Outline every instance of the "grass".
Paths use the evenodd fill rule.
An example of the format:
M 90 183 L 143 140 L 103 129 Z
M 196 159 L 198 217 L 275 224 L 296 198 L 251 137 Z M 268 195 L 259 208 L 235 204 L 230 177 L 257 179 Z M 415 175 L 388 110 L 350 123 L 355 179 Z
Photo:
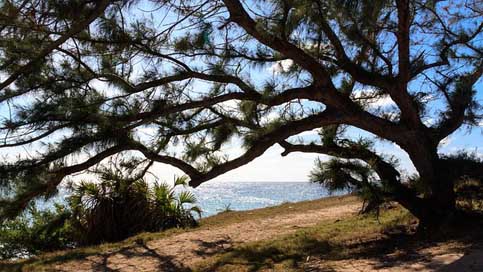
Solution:
M 335 221 L 323 221 L 313 227 L 302 229 L 293 234 L 270 240 L 246 244 L 231 251 L 213 256 L 199 265 L 194 271 L 224 271 L 228 272 L 247 271 L 304 271 L 304 263 L 314 257 L 329 260 L 344 259 L 354 254 L 360 248 L 353 246 L 364 240 L 383 239 L 385 231 L 397 229 L 398 226 L 408 226 L 414 219 L 404 209 L 396 208 L 382 213 L 379 220 L 373 216 L 354 216 Z
M 345 217 L 335 221 L 322 218 L 320 222 L 314 226 L 302 228 L 291 234 L 256 242 L 249 242 L 236 246 L 223 252 L 215 252 L 200 263 L 196 263 L 195 271 L 203 272 L 212 271 L 242 272 L 247 271 L 310 271 L 306 266 L 317 261 L 316 267 L 320 270 L 322 266 L 327 271 L 332 271 L 329 266 L 332 261 L 359 258 L 380 258 L 401 249 L 414 254 L 417 248 L 437 241 L 440 238 L 432 237 L 428 239 L 412 235 L 412 229 L 415 225 L 416 220 L 403 208 L 397 206 L 381 212 L 380 217 L 356 215 Z M 215 229 L 234 224 L 264 218 L 269 218 L 281 214 L 285 215 L 305 213 L 315 210 L 343 205 L 361 203 L 355 196 L 342 196 L 295 203 L 285 203 L 278 206 L 248 211 L 225 211 L 217 215 L 201 219 L 199 227 L 191 229 L 174 229 L 157 233 L 143 233 L 130 238 L 122 242 L 43 254 L 29 259 L 10 262 L 0 262 L 0 271 L 48 271 L 50 264 L 85 258 L 92 255 L 106 255 L 141 245 L 151 240 L 160 239 L 181 233 L 205 229 Z M 464 229 L 460 231 L 453 231 L 455 237 L 445 237 L 440 240 L 445 241 L 449 239 L 462 240 L 467 244 L 479 243 L 483 238 L 473 230 Z
M 356 203 L 359 201 L 356 196 L 335 196 L 317 200 L 294 203 L 287 203 L 277 206 L 247 211 L 233 211 L 229 210 L 200 220 L 199 227 L 188 229 L 172 229 L 161 232 L 153 233 L 142 233 L 117 243 L 107 243 L 95 246 L 86 247 L 69 250 L 47 253 L 27 259 L 23 259 L 11 262 L 0 262 L 0 271 L 41 271 L 50 264 L 83 258 L 94 255 L 100 255 L 114 252 L 131 247 L 137 244 L 142 244 L 151 240 L 160 239 L 181 233 L 202 229 L 208 229 L 220 227 L 255 219 L 271 217 L 280 214 L 292 214 L 341 205 Z
M 221 226 L 243 222 L 248 220 L 252 220 L 269 217 L 281 214 L 289 215 L 304 212 L 342 205 L 358 203 L 359 201 L 357 197 L 353 196 L 335 196 L 316 200 L 293 203 L 285 203 L 277 206 L 258 209 L 247 211 L 233 211 L 229 210 L 210 217 L 205 218 L 200 221 L 200 228 L 207 228 Z
M 416 220 L 404 209 L 396 205 L 381 212 L 379 218 L 372 215 L 359 215 L 347 216 L 335 221 L 322 218 L 318 225 L 301 228 L 291 234 L 278 236 L 271 239 L 254 242 L 248 242 L 206 255 L 206 259 L 195 264 L 195 268 L 182 270 L 204 272 L 212 271 L 229 272 L 273 271 L 335 271 L 331 268 L 338 266 L 336 261 L 363 258 L 379 259 L 384 264 L 387 260 L 387 256 L 406 252 L 409 258 L 397 254 L 396 261 L 417 262 L 426 256 L 417 256 L 418 249 L 438 241 L 437 237 L 423 238 L 412 233 Z M 229 225 L 262 218 L 272 217 L 280 214 L 287 215 L 343 205 L 361 203 L 355 196 L 344 196 L 297 203 L 286 203 L 278 206 L 248 211 L 228 211 L 200 220 L 200 226 L 193 229 L 174 229 L 157 233 L 141 233 L 122 242 L 44 254 L 30 259 L 0 264 L 0 271 L 48 271 L 52 264 L 57 264 L 67 261 L 85 258 L 92 255 L 108 256 L 109 254 L 142 246 L 148 241 L 182 233 L 203 229 L 216 229 Z M 472 234 L 466 229 L 453 232 L 463 237 L 443 237 L 441 241 L 452 239 L 463 241 L 464 244 L 480 243 L 483 239 L 480 235 Z M 311 269 L 311 265 L 317 269 Z

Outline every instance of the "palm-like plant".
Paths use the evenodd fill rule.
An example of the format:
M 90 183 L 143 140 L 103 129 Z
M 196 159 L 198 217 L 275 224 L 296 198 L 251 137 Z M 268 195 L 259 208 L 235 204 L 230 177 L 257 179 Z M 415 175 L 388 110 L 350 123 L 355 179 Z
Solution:
M 41 210 L 33 203 L 22 215 L 12 220 L 5 221 L 0 224 L 0 260 L 5 259 L 24 257 L 28 257 L 43 252 L 47 252 L 74 247 L 76 242 L 72 240 L 71 232 L 72 228 L 66 222 L 71 215 L 70 211 L 61 205 L 56 204 L 53 209 L 47 210 Z
M 174 227 L 195 226 L 196 222 L 193 212 L 200 214 L 201 210 L 195 204 L 197 199 L 191 192 L 183 191 L 176 195 L 175 188 L 181 185 L 185 186 L 187 181 L 185 177 L 175 179 L 174 187 L 164 183 L 157 183 L 150 187 L 144 179 L 125 177 L 121 174 L 109 172 L 103 175 L 100 183 L 84 182 L 73 186 L 73 194 L 68 200 L 73 213 L 73 223 L 78 235 L 77 241 L 82 244 L 94 244 L 104 242 L 118 241 L 144 231 L 152 232 Z
M 187 186 L 187 178 L 183 176 L 175 179 L 174 186 L 170 186 L 165 183 L 158 183 L 154 185 L 153 190 L 154 211 L 156 215 L 152 218 L 157 218 L 163 221 L 158 225 L 163 225 L 163 228 L 176 227 L 193 226 L 197 224 L 193 213 L 201 215 L 201 209 L 197 206 L 195 204 L 197 200 L 193 193 L 188 191 L 182 191 L 176 194 L 176 188 L 180 186 Z

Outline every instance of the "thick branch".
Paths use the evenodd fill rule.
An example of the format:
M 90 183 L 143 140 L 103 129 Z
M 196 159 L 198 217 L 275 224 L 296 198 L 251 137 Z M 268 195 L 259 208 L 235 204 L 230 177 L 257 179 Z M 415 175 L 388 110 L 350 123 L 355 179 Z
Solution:
M 230 20 L 236 23 L 244 29 L 249 34 L 262 43 L 280 52 L 290 59 L 292 59 L 299 65 L 311 73 L 316 80 L 325 88 L 334 89 L 333 83 L 331 82 L 330 75 L 322 65 L 312 57 L 296 46 L 286 40 L 279 38 L 264 31 L 260 30 L 260 28 L 257 24 L 246 11 L 241 3 L 237 0 L 223 0 L 230 14 Z
M 340 146 L 334 143 L 333 145 L 327 146 L 312 144 L 308 145 L 296 144 L 291 144 L 285 141 L 280 141 L 279 144 L 285 149 L 282 155 L 285 156 L 292 152 L 299 152 L 323 154 L 346 159 L 359 159 L 371 166 L 373 170 L 377 173 L 383 183 L 387 184 L 392 192 L 389 196 L 390 196 L 412 211 L 418 213 L 415 210 L 422 201 L 417 195 L 415 191 L 402 184 L 400 180 L 400 174 L 393 166 L 374 152 L 362 147 L 357 148 L 357 146 L 348 148 Z
M 335 112 L 330 110 L 325 110 L 324 112 L 304 118 L 300 120 L 292 121 L 273 130 L 258 138 L 244 154 L 235 159 L 214 167 L 209 171 L 198 176 L 191 177 L 190 185 L 196 187 L 206 181 L 214 178 L 233 169 L 237 168 L 250 162 L 264 153 L 269 148 L 276 143 L 281 141 L 293 135 L 299 134 L 304 131 L 311 130 L 323 126 L 343 123 L 344 120 Z
M 397 6 L 398 20 L 397 41 L 398 47 L 399 74 L 396 79 L 396 88 L 390 89 L 390 96 L 397 104 L 401 111 L 401 119 L 405 122 L 414 127 L 421 127 L 422 125 L 419 115 L 418 107 L 408 92 L 408 84 L 411 76 L 410 57 L 410 33 L 411 17 L 409 0 L 397 0 L 396 3 Z
M 461 91 L 460 89 L 461 94 L 455 100 L 449 97 L 448 103 L 450 106 L 451 111 L 447 117 L 440 123 L 436 130 L 437 130 L 436 134 L 437 138 L 436 139 L 438 142 L 446 137 L 452 133 L 456 130 L 462 125 L 465 120 L 465 116 L 466 112 L 473 102 L 473 98 L 472 89 L 476 83 L 481 77 L 483 73 L 483 65 L 478 66 L 473 72 L 460 78 L 460 84 L 465 86 L 468 89 Z
M 36 186 L 34 190 L 29 190 L 19 195 L 16 195 L 15 199 L 11 201 L 3 201 L 4 209 L 6 209 L 0 215 L 0 219 L 4 219 L 6 217 L 11 217 L 16 215 L 27 207 L 28 203 L 33 199 L 42 195 L 43 194 L 54 191 L 66 176 L 82 171 L 99 163 L 106 158 L 124 150 L 123 145 L 117 145 L 103 151 L 83 162 L 78 164 L 62 168 L 55 170 L 48 174 L 46 182 L 40 186 Z
M 353 62 L 347 55 L 345 51 L 344 47 L 342 43 L 327 21 L 323 17 L 320 20 L 320 26 L 330 41 L 334 48 L 337 56 L 339 66 L 346 71 L 355 79 L 359 82 L 365 84 L 378 87 L 382 89 L 390 88 L 391 84 L 391 78 L 374 72 L 370 72 Z

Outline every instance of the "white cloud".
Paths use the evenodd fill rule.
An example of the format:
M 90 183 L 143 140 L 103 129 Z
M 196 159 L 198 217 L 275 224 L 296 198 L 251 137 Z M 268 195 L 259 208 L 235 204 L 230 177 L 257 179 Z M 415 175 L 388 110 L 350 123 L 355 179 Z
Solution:
M 423 123 L 427 126 L 432 126 L 435 122 L 436 120 L 433 118 L 430 118 L 423 120 Z
M 314 129 L 314 130 L 305 131 L 296 135 L 294 135 L 288 138 L 289 141 L 295 143 L 305 143 L 305 144 L 314 142 L 318 142 L 318 140 L 320 140 L 319 130 L 318 129 Z
M 280 118 L 281 117 L 281 113 L 277 110 L 273 110 L 267 114 L 263 116 L 262 115 L 261 122 L 264 123 L 269 123 L 274 121 Z
M 300 153 L 292 153 L 284 157 L 280 156 L 284 149 L 277 145 L 276 145 L 269 149 L 261 156 L 257 158 L 253 161 L 245 165 L 224 174 L 214 179 L 213 181 L 285 181 L 308 181 L 308 176 L 313 167 L 314 160 L 320 155 L 316 154 Z
M 87 84 L 92 88 L 100 90 L 108 88 L 108 83 L 105 82 L 98 79 L 93 79 Z
M 379 98 L 370 100 L 371 105 L 375 107 L 384 107 L 392 105 L 394 105 L 394 101 L 387 95 L 386 96 L 380 97 Z
M 4 73 L 5 72 L 0 72 L 0 82 L 2 82 L 8 78 L 8 74 Z
M 326 158 L 326 156 L 318 154 L 301 153 L 297 152 L 291 153 L 284 157 L 280 155 L 284 149 L 277 144 L 267 150 L 264 154 L 251 162 L 217 177 L 209 182 L 226 182 L 265 181 L 279 182 L 302 181 L 308 181 L 308 176 L 314 165 L 314 160 L 318 157 Z M 171 182 L 175 176 L 183 175 L 183 172 L 176 168 L 165 164 L 155 163 L 150 171 L 158 180 Z M 229 157 L 233 159 L 243 153 L 241 145 L 235 145 L 240 142 L 234 141 L 232 146 L 227 149 L 226 154 L 234 155 Z M 148 177 L 149 180 L 154 177 Z
M 293 65 L 294 65 L 294 61 L 290 59 L 284 59 L 286 60 L 277 61 L 270 67 L 267 69 L 274 74 L 279 74 L 283 72 L 288 72 Z
M 390 98 L 390 96 L 385 94 L 374 97 L 376 93 L 375 94 L 375 90 L 369 89 L 360 89 L 362 90 L 357 90 L 352 94 L 353 99 L 363 100 L 364 101 L 368 103 L 371 108 L 382 108 L 390 106 L 395 105 L 394 101 Z
M 279 74 L 283 72 L 288 72 L 293 65 L 295 64 L 293 60 L 291 59 L 287 59 L 275 62 L 272 66 L 268 68 L 269 72 L 270 72 L 274 74 Z M 320 49 L 322 51 L 326 51 L 330 50 L 330 44 L 316 44 L 312 42 L 306 42 L 298 45 L 299 48 L 304 49 L 302 50 L 312 51 Z
M 298 134 L 294 136 L 307 137 L 319 137 L 319 134 L 318 129 L 314 129 L 314 130 L 305 131 L 299 134 Z
M 218 107 L 222 109 L 231 109 L 229 110 L 237 109 L 240 103 L 240 101 L 238 100 L 229 100 L 217 104 L 217 108 Z

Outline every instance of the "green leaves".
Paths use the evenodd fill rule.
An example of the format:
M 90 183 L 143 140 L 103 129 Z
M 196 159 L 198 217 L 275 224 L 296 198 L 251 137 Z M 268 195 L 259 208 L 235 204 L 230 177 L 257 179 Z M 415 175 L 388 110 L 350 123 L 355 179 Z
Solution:
M 402 8 L 387 0 L 329 0 L 325 1 L 279 0 L 247 2 L 211 1 L 149 1 L 149 9 L 141 1 L 113 1 L 53 0 L 49 1 L 3 1 L 0 5 L 0 93 L 1 123 L 0 134 L 2 151 L 16 153 L 0 165 L 0 184 L 7 193 L 0 201 L 2 214 L 13 215 L 39 196 L 50 196 L 66 176 L 94 168 L 114 154 L 130 157 L 134 148 L 150 159 L 178 167 L 203 182 L 214 173 L 218 175 L 250 161 L 274 144 L 304 130 L 296 121 L 310 121 L 311 115 L 327 116 L 306 127 L 321 129 L 321 142 L 326 147 L 341 146 L 345 151 L 330 151 L 333 156 L 351 157 L 358 152 L 365 154 L 372 144 L 367 140 L 340 138 L 345 126 L 353 126 L 406 147 L 411 140 L 422 148 L 433 145 L 465 124 L 474 125 L 481 119 L 480 108 L 476 100 L 475 82 L 481 77 L 481 56 L 479 11 L 470 7 L 478 1 L 470 0 L 468 4 L 415 1 Z M 241 137 L 247 148 L 263 142 L 260 148 L 250 148 L 240 161 L 229 161 L 222 148 L 234 137 Z M 362 180 L 355 169 L 319 176 L 339 181 L 344 177 Z M 115 196 L 99 188 L 85 188 L 85 193 L 101 198 L 108 204 Z M 146 191 L 137 177 L 115 190 Z M 436 119 L 440 113 L 440 123 L 429 128 L 419 120 Z M 357 90 L 372 90 L 373 99 L 357 97 Z M 390 107 L 377 105 L 380 98 L 390 98 Z M 157 193 L 170 199 L 168 187 L 159 188 Z M 109 4 L 107 8 L 103 5 L 94 13 L 97 3 Z M 220 166 L 216 172 L 208 173 L 214 166 Z M 430 96 L 436 103 L 427 103 Z M 334 189 L 343 186 L 334 182 Z M 359 102 L 371 101 L 370 106 Z
M 174 183 L 174 187 L 179 186 L 187 186 L 189 181 L 189 177 L 185 175 L 177 177 L 176 176 Z
M 318 158 L 316 164 L 310 175 L 310 179 L 311 181 L 323 184 L 329 191 L 343 191 L 347 190 L 351 191 L 360 189 L 369 182 L 371 171 L 368 167 L 358 162 L 354 161 L 336 159 L 332 159 L 328 161 L 322 161 Z
M 228 142 L 231 137 L 238 132 L 237 127 L 228 122 L 227 122 L 219 126 L 212 130 L 213 144 L 213 148 L 214 150 L 218 150 L 221 148 L 222 144 Z
M 70 211 L 61 205 L 55 205 L 54 209 L 50 210 L 40 210 L 34 205 L 28 208 L 21 216 L 14 219 L 3 222 L 0 226 L 0 259 L 6 259 L 31 256 L 42 252 L 46 252 L 74 247 L 75 243 L 72 239 L 72 230 L 69 224 L 68 219 L 71 215 Z
M 355 160 L 344 160 L 335 158 L 324 162 L 317 158 L 316 164 L 309 177 L 312 182 L 320 183 L 331 192 L 337 192 L 335 191 L 356 193 L 359 196 L 365 201 L 361 212 L 366 213 L 366 212 L 377 211 L 380 205 L 385 201 L 382 184 L 375 176 L 374 170 L 368 165 Z
M 196 199 L 195 195 L 191 192 L 187 191 L 183 191 L 179 193 L 178 197 L 179 205 L 191 204 L 195 204 L 196 203 Z
M 70 207 L 73 212 L 73 224 L 78 232 L 77 241 L 82 244 L 95 244 L 107 241 L 119 241 L 142 231 L 157 231 L 175 227 L 184 227 L 196 225 L 195 219 L 191 212 L 199 213 L 199 208 L 195 206 L 196 199 L 193 193 L 188 191 L 175 192 L 175 188 L 186 185 L 188 180 L 185 176 L 176 178 L 173 186 L 163 183 L 156 183 L 150 186 L 145 180 L 107 172 L 104 176 L 104 180 L 98 183 L 92 182 L 84 182 L 73 186 L 73 193 L 69 200 Z
M 188 142 L 186 146 L 186 150 L 184 155 L 184 159 L 193 162 L 197 160 L 200 157 L 210 152 L 211 150 L 205 141 L 201 141 L 197 143 L 193 142 Z

